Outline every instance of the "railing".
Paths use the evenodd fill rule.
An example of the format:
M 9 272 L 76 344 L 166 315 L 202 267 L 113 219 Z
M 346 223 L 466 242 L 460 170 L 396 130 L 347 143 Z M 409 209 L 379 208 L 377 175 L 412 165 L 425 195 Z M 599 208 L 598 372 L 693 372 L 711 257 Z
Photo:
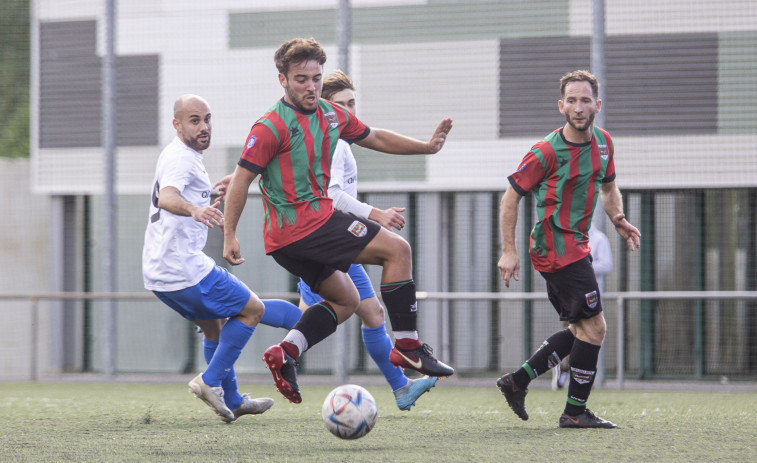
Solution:
M 617 322 L 617 386 L 620 390 L 624 387 L 625 353 L 625 302 L 631 300 L 757 300 L 757 291 L 633 291 L 629 292 L 607 292 L 602 295 L 604 301 L 616 300 Z M 10 293 L 0 294 L 0 300 L 26 300 L 30 302 L 32 327 L 30 362 L 33 382 L 38 379 L 38 344 L 39 302 L 45 300 L 155 300 L 155 296 L 149 292 L 129 293 L 61 292 L 59 293 Z M 444 301 L 467 300 L 510 301 L 547 300 L 546 293 L 508 292 L 435 292 L 417 291 L 418 300 L 440 300 Z M 280 299 L 295 300 L 299 298 L 298 293 L 285 292 L 271 293 L 256 293 L 263 299 Z M 109 341 L 112 337 L 105 336 Z
M 757 300 L 757 291 L 632 291 L 628 292 L 610 292 L 602 293 L 602 299 L 606 302 L 612 300 L 616 300 L 617 320 L 617 387 L 622 390 L 624 386 L 625 354 L 625 301 L 630 300 Z M 535 300 L 547 300 L 546 293 L 506 292 L 419 292 L 417 294 L 418 299 L 433 300 L 503 300 L 512 301 Z M 599 378 L 605 377 L 601 363 L 597 373 Z

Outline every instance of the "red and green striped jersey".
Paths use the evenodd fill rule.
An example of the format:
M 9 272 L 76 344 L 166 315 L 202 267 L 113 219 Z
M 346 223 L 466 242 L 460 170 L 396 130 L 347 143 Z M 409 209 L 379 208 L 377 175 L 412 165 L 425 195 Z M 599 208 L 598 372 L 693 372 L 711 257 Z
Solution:
M 553 132 L 531 148 L 516 171 L 508 179 L 513 188 L 523 196 L 533 191 L 536 201 L 537 221 L 531 232 L 529 254 L 535 269 L 544 272 L 554 272 L 587 256 L 591 252 L 588 243 L 588 232 L 602 183 L 615 180 L 614 149 L 609 133 L 595 126 L 592 140 L 584 144 L 574 144 L 565 140 L 560 129 Z
M 321 226 L 331 217 L 333 210 L 332 202 L 327 193 L 330 176 L 331 159 L 340 137 L 351 143 L 367 137 L 370 129 L 345 109 L 322 98 L 315 112 L 305 113 L 281 99 L 252 126 L 238 165 L 262 176 L 259 183 L 265 214 L 264 235 L 266 253 L 270 253 L 304 237 Z

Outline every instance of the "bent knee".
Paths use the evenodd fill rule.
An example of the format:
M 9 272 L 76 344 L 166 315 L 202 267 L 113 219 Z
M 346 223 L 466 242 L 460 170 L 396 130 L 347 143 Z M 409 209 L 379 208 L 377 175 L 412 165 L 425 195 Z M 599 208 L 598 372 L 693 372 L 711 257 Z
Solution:
M 257 324 L 263 316 L 265 309 L 264 303 L 255 295 L 252 293 L 250 299 L 237 316 L 239 318 L 243 321 L 248 324 L 252 323 Z

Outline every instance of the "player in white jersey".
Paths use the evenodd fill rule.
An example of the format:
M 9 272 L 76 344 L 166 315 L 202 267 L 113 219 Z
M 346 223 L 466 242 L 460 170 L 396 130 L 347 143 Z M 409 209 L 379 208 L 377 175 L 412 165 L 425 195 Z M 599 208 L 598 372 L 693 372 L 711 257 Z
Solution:
M 143 251 L 143 276 L 145 288 L 154 292 L 157 297 L 181 315 L 201 328 L 204 335 L 204 352 L 209 367 L 189 382 L 190 391 L 203 401 L 225 421 L 232 422 L 242 415 L 263 413 L 273 405 L 271 398 L 252 399 L 248 394 L 239 395 L 233 365 L 264 315 L 264 304 L 250 289 L 235 276 L 219 266 L 203 252 L 209 228 L 223 225 L 223 214 L 218 208 L 220 200 L 211 204 L 211 183 L 203 162 L 203 151 L 209 147 L 212 129 L 210 109 L 207 102 L 197 95 L 183 95 L 175 102 L 173 124 L 178 135 L 161 152 L 157 164 Z
M 402 410 L 409 410 L 417 398 L 434 386 L 437 378 L 426 376 L 413 380 L 406 377 L 401 368 L 396 368 L 390 361 L 390 353 L 393 347 L 386 330 L 384 309 L 380 304 L 367 274 L 362 265 L 356 264 L 351 266 L 348 272 L 360 294 L 360 305 L 356 312 L 362 322 L 362 337 L 368 353 L 379 367 L 394 392 L 397 406 Z M 328 194 L 332 199 L 334 208 L 350 212 L 358 216 L 372 219 L 389 230 L 393 228 L 400 230 L 404 227 L 405 219 L 401 214 L 406 208 L 392 207 L 383 211 L 357 199 L 357 164 L 349 144 L 340 138 L 332 158 Z M 356 98 L 354 86 L 348 76 L 341 71 L 336 71 L 324 77 L 322 93 L 322 98 L 338 103 L 354 114 L 356 110 Z M 301 296 L 300 308 L 304 310 L 324 299 L 313 292 L 306 283 L 301 279 L 297 286 Z

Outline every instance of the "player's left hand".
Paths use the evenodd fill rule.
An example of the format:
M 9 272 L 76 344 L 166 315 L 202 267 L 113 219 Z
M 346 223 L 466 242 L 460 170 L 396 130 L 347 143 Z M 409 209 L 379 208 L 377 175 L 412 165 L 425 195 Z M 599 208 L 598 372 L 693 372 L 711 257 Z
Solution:
M 625 219 L 625 216 L 622 212 L 612 217 L 612 222 L 617 232 L 626 242 L 630 251 L 640 248 L 640 240 L 641 234 L 639 230 Z

